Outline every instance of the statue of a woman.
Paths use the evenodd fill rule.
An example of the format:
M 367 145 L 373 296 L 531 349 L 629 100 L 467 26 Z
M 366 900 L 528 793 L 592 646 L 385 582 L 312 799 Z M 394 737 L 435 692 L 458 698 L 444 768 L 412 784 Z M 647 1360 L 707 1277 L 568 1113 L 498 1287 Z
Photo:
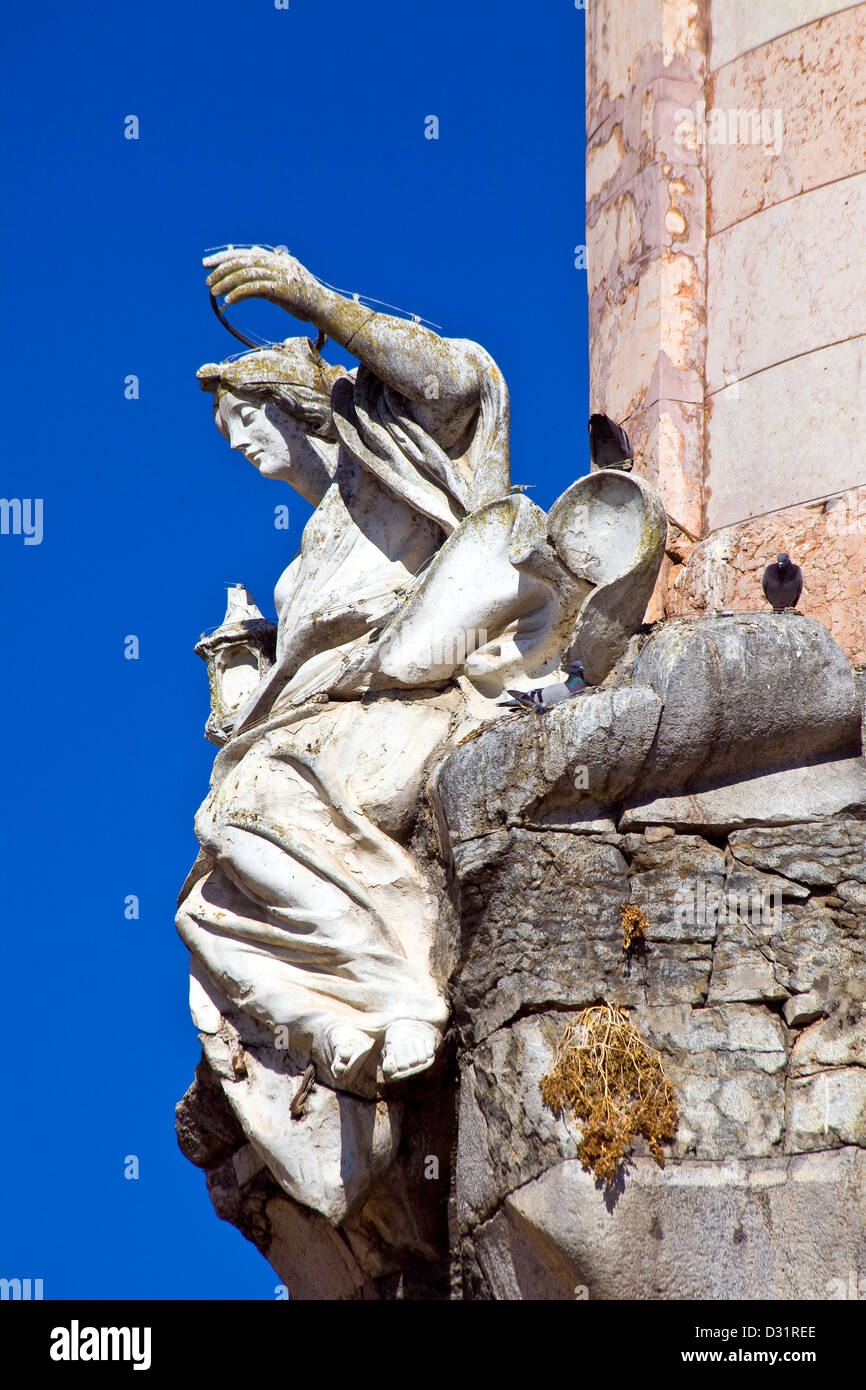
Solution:
M 298 554 L 276 584 L 277 660 L 238 711 L 230 740 L 216 758 L 211 790 L 195 821 L 203 852 L 188 882 L 176 922 L 191 953 L 200 1027 L 222 1000 L 270 1029 L 287 1031 L 292 1051 L 315 1061 L 319 1081 L 363 1096 L 431 1065 L 447 1022 L 445 963 L 436 952 L 437 903 L 426 877 L 405 845 L 432 756 L 444 742 L 477 727 L 508 683 L 553 672 L 575 640 L 575 618 L 604 589 L 604 562 L 581 542 L 580 508 L 561 498 L 549 519 L 525 497 L 510 493 L 507 390 L 497 366 L 477 343 L 442 338 L 419 324 L 375 312 L 324 287 L 290 256 L 257 248 L 221 253 L 206 260 L 211 291 L 230 305 L 248 297 L 266 297 L 348 349 L 361 363 L 352 373 L 329 365 L 304 337 L 199 370 L 221 433 L 265 475 L 286 481 L 315 507 Z

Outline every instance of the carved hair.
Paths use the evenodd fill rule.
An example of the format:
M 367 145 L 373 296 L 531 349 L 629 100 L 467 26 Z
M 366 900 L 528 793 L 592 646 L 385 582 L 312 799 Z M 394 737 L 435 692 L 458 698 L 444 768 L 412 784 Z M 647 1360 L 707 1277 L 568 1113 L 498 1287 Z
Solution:
M 289 388 L 267 382 L 259 383 L 251 382 L 241 387 L 222 387 L 264 402 L 275 401 L 298 423 L 305 433 L 327 440 L 337 440 L 330 400 L 330 389 L 327 393 L 295 383 Z
M 218 364 L 206 364 L 197 373 L 202 389 L 209 391 L 217 398 L 225 391 L 255 397 L 263 401 L 272 400 L 294 418 L 304 431 L 319 438 L 333 440 L 337 438 L 331 406 L 331 390 L 336 380 L 345 375 L 344 369 L 327 363 L 309 338 L 301 337 L 245 354 Z

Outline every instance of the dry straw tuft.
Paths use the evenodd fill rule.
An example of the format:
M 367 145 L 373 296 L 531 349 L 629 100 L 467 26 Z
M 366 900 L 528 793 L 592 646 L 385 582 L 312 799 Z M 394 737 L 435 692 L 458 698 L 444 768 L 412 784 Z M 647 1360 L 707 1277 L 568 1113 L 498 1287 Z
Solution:
M 622 904 L 620 909 L 623 938 L 623 950 L 627 953 L 644 944 L 649 923 L 642 909 L 629 904 Z
M 660 1054 L 646 1044 L 623 1010 L 606 1004 L 585 1009 L 576 1021 L 569 1024 L 557 1049 L 552 1071 L 540 1081 L 543 1102 L 559 1116 L 569 1111 L 581 1122 L 582 1138 L 579 1153 L 583 1167 L 610 1184 L 614 1180 L 620 1162 L 635 1135 L 643 1135 L 656 1162 L 663 1167 L 665 1160 L 661 1145 L 673 1140 L 679 1119 L 673 1088 L 663 1069 Z

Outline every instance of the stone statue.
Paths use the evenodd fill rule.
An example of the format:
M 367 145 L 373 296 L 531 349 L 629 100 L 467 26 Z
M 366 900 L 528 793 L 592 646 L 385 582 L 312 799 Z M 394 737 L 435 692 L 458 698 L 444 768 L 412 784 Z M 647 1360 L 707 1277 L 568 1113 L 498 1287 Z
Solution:
M 274 661 L 260 659 L 226 722 L 209 793 L 195 820 L 201 853 L 182 893 L 176 925 L 192 956 L 191 1007 L 206 1047 L 224 1043 L 223 1086 L 249 1137 L 290 1195 L 337 1220 L 345 1208 L 346 1162 L 324 1198 L 309 1170 L 288 1157 L 289 1110 L 273 1089 L 284 1075 L 293 1081 L 312 1065 L 331 1128 L 314 1142 L 333 1149 L 338 1171 L 350 1113 L 361 1116 L 356 1147 L 387 1158 L 396 1136 L 391 1086 L 432 1066 L 450 1017 L 445 993 L 454 950 L 443 938 L 440 892 L 409 843 L 434 758 L 502 715 L 495 703 L 514 682 L 534 683 L 579 659 L 591 687 L 607 677 L 641 623 L 657 575 L 665 538 L 665 512 L 654 490 L 636 475 L 602 469 L 574 483 L 547 514 L 510 486 L 508 393 L 501 371 L 475 342 L 443 338 L 419 323 L 379 313 L 326 288 L 290 255 L 254 247 L 208 257 L 208 287 L 227 304 L 266 297 L 318 331 L 317 342 L 302 336 L 199 369 L 220 433 L 265 476 L 287 483 L 314 507 L 298 552 L 276 584 L 277 635 Z M 329 364 L 320 353 L 329 337 L 360 362 L 351 372 Z M 258 611 L 242 605 L 245 622 L 260 623 Z

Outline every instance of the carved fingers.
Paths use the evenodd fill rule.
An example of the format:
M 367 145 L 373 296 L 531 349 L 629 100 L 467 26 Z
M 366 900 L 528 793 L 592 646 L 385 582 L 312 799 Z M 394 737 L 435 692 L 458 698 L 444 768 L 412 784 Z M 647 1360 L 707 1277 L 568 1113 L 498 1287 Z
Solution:
M 223 298 L 227 306 L 252 298 L 266 299 L 279 304 L 290 312 L 302 316 L 307 315 L 312 307 L 311 292 L 316 282 L 294 257 L 285 252 L 274 252 L 261 247 L 255 247 L 245 250 L 229 249 L 204 258 L 203 265 L 212 272 L 207 276 L 206 284 L 216 298 Z

